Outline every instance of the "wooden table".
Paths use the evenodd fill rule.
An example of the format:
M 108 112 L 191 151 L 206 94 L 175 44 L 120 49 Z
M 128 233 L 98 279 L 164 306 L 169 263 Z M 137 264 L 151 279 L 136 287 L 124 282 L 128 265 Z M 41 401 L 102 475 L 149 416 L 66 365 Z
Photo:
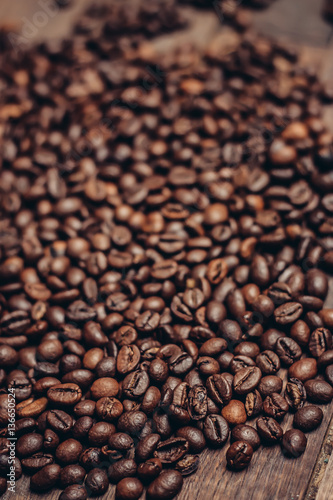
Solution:
M 323 406 L 324 416 L 323 423 L 319 429 L 307 435 L 308 443 L 305 453 L 297 460 L 284 458 L 279 447 L 267 448 L 262 447 L 255 453 L 249 468 L 242 472 L 232 473 L 226 469 L 225 450 L 207 450 L 202 454 L 198 472 L 186 479 L 183 489 L 177 500 L 313 500 L 328 500 L 333 498 L 332 480 L 333 468 L 333 425 L 331 421 L 333 405 Z M 321 2 L 310 0 L 277 0 L 268 10 L 255 12 L 254 23 L 259 32 L 296 44 L 300 49 L 302 63 L 316 66 L 318 74 L 322 80 L 333 80 L 333 54 L 332 27 L 320 18 Z M 154 43 L 158 51 L 163 51 L 189 41 L 203 48 L 215 38 L 223 36 L 228 30 L 213 11 L 198 11 L 186 6 L 184 11 L 190 22 L 189 28 L 180 32 L 158 38 Z M 64 10 L 49 18 L 45 26 L 38 29 L 29 42 L 34 43 L 47 38 L 62 37 L 68 35 L 74 22 L 91 2 L 87 0 L 81 0 L 73 3 L 71 8 Z M 42 9 L 34 0 L 2 0 L 0 7 L 0 23 L 20 32 L 27 21 L 33 21 L 35 14 Z M 4 498 L 21 500 L 58 499 L 59 490 L 47 495 L 30 494 L 28 486 L 29 478 L 23 477 L 17 483 L 15 496 L 7 492 Z M 328 105 L 325 109 L 324 116 L 328 127 L 333 131 L 333 105 Z M 333 307 L 333 287 L 331 282 L 329 297 L 325 305 Z M 291 428 L 292 415 L 288 415 L 282 425 L 284 429 Z M 114 498 L 114 487 L 110 487 L 107 494 L 99 498 L 108 499 Z

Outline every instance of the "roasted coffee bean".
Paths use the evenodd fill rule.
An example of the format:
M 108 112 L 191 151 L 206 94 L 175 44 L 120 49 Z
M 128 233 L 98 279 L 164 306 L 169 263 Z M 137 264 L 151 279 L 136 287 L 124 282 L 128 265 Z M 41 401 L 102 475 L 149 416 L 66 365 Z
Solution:
M 120 374 L 125 374 L 134 370 L 137 366 L 140 360 L 140 351 L 136 345 L 123 345 L 120 350 L 117 357 L 117 369 Z
M 64 491 L 60 494 L 59 499 L 60 500 L 85 500 L 88 498 L 88 494 L 86 489 L 83 485 L 79 484 L 74 484 L 67 486 Z
M 263 444 L 270 445 L 274 444 L 280 441 L 283 435 L 283 431 L 281 427 L 273 418 L 269 417 L 259 417 L 256 423 L 257 429 Z
M 277 330 L 273 328 L 270 329 L 269 329 L 261 336 L 260 340 L 261 348 L 264 350 L 274 350 L 277 341 L 280 337 L 284 337 L 285 335 L 286 334 L 281 331 Z
M 66 488 L 71 485 L 78 484 L 82 484 L 85 476 L 86 472 L 84 468 L 77 464 L 70 464 L 72 465 L 67 465 L 61 469 L 60 476 L 60 483 L 62 488 Z
M 91 447 L 92 448 L 87 448 L 81 455 L 79 459 L 79 462 L 82 467 L 87 471 L 99 466 L 102 461 L 102 453 L 100 449 L 99 448 Z
M 257 432 L 252 426 L 246 425 L 241 424 L 234 427 L 231 432 L 231 442 L 240 441 L 245 441 L 250 444 L 254 451 L 261 445 L 259 436 Z
M 254 391 L 247 394 L 246 396 L 245 403 L 245 407 L 246 413 L 249 418 L 254 417 L 260 414 L 263 408 L 263 403 L 262 398 L 259 391 L 258 390 L 254 390 Z
M 158 498 L 162 500 L 170 500 L 174 498 L 180 491 L 182 487 L 183 483 L 183 478 L 179 471 L 173 470 L 165 470 L 161 472 L 161 473 L 149 486 L 147 490 L 147 499 L 152 500 Z
M 269 375 L 277 373 L 280 368 L 280 362 L 279 358 L 274 352 L 269 350 L 266 350 L 262 352 L 256 357 L 256 362 L 257 366 L 261 371 L 264 375 Z
M 116 429 L 114 425 L 108 422 L 97 422 L 90 427 L 88 434 L 88 441 L 91 446 L 98 446 L 102 447 L 103 445 L 107 444 L 109 439 L 112 434 L 116 432 Z
M 213 447 L 222 447 L 228 439 L 229 435 L 229 427 L 228 423 L 225 418 L 216 414 L 212 414 L 207 416 L 204 422 L 203 428 L 203 432 L 206 439 L 209 444 Z
M 137 472 L 137 467 L 136 462 L 132 459 L 120 459 L 113 464 L 112 463 L 108 469 L 108 478 L 111 483 L 116 484 L 122 479 L 126 477 L 134 477 Z
M 69 432 L 73 428 L 74 422 L 72 417 L 67 413 L 61 410 L 49 410 L 46 417 L 48 425 L 56 432 L 65 433 Z
M 282 449 L 283 453 L 287 456 L 296 458 L 303 454 L 306 448 L 307 443 L 307 439 L 305 435 L 301 430 L 295 429 L 290 429 L 284 433 L 281 444 Z
M 47 465 L 53 464 L 54 462 L 54 457 L 51 455 L 40 452 L 26 458 L 22 458 L 21 463 L 24 471 L 29 474 L 33 474 L 40 470 Z
M 285 398 L 290 408 L 294 411 L 296 411 L 303 407 L 306 400 L 306 392 L 303 383 L 299 380 L 295 378 L 291 378 L 287 383 L 285 391 Z
M 189 450 L 189 444 L 186 439 L 179 437 L 175 438 L 172 438 L 158 444 L 156 449 L 154 453 L 154 458 L 159 458 L 162 463 L 171 464 L 176 462 L 182 458 Z
M 123 500 L 136 500 L 140 498 L 143 492 L 143 486 L 141 482 L 136 478 L 128 477 L 130 478 L 125 478 L 120 481 L 117 485 L 116 490 L 116 499 Z
M 275 320 L 278 324 L 283 325 L 287 325 L 294 322 L 299 319 L 303 311 L 303 308 L 301 304 L 296 302 L 287 302 L 275 309 L 274 314 Z
M 245 423 L 247 416 L 243 402 L 238 400 L 232 399 L 227 405 L 222 408 L 222 415 L 227 421 L 231 425 L 236 425 Z
M 182 475 L 183 476 L 187 476 L 193 473 L 198 469 L 200 460 L 198 455 L 186 455 L 185 457 L 180 460 L 177 464 L 175 468 L 175 470 L 179 471 Z
M 223 376 L 219 374 L 211 375 L 207 380 L 206 385 L 208 396 L 212 398 L 212 399 L 216 404 L 224 406 L 224 405 L 228 404 L 231 399 L 232 395 L 232 390 L 231 386 L 227 380 Z
M 100 378 L 93 383 L 90 389 L 91 396 L 93 400 L 98 400 L 105 397 L 112 397 L 117 396 L 119 390 L 119 386 L 118 382 L 114 379 L 109 377 Z
M 16 413 L 19 418 L 34 417 L 39 415 L 47 408 L 48 402 L 47 398 L 42 397 L 36 400 L 34 400 L 31 398 L 22 402 L 17 404 L 16 409 Z
M 308 405 L 299 409 L 295 414 L 293 422 L 294 427 L 298 428 L 304 432 L 309 432 L 317 428 L 321 423 L 323 418 L 323 414 L 322 410 L 318 406 L 312 405 Z
M 318 328 L 312 332 L 310 336 L 309 343 L 309 350 L 313 357 L 317 358 L 332 347 L 332 334 L 328 329 L 324 328 Z
M 93 468 L 95 469 L 90 470 L 87 475 L 85 481 L 85 486 L 87 490 L 91 496 L 99 496 L 105 493 L 108 489 L 109 483 L 106 471 L 102 469 L 98 468 Z
M 32 491 L 40 492 L 41 491 L 43 492 L 51 490 L 57 483 L 59 480 L 61 469 L 59 465 L 55 464 L 47 465 L 37 472 L 31 477 L 30 483 L 30 487 Z
M 157 446 L 160 441 L 160 435 L 153 433 L 147 436 L 139 441 L 136 447 L 135 455 L 137 461 L 142 462 L 147 460 L 152 457 L 155 450 Z
M 162 470 L 162 465 L 161 461 L 157 458 L 152 458 L 142 463 L 138 466 L 137 473 L 139 477 L 142 481 L 146 483 L 150 482 L 158 476 Z
M 18 437 L 23 434 L 27 433 L 27 432 L 35 430 L 36 425 L 36 421 L 32 418 L 31 417 L 27 417 L 17 420 L 15 423 L 15 433 L 16 437 Z
M 185 426 L 178 429 L 176 435 L 183 438 L 188 442 L 189 448 L 189 453 L 200 453 L 204 449 L 206 445 L 206 441 L 203 432 L 195 427 Z
M 201 420 L 205 418 L 207 414 L 207 392 L 205 387 L 201 385 L 196 385 L 191 388 L 188 394 L 188 410 L 190 417 L 194 420 Z
M 290 334 L 294 341 L 295 340 L 301 347 L 307 346 L 308 343 L 310 338 L 310 334 L 311 332 L 309 327 L 306 322 L 302 320 L 297 320 L 292 326 L 290 330 Z
M 93 416 L 95 411 L 96 406 L 96 402 L 86 399 L 76 404 L 73 410 L 74 415 L 78 418 L 82 416 Z
M 291 365 L 301 357 L 302 351 L 299 345 L 292 339 L 288 337 L 280 337 L 276 343 L 275 350 L 281 361 L 281 362 L 287 366 Z
M 262 377 L 258 387 L 258 391 L 259 391 L 263 399 L 265 399 L 265 398 L 273 393 L 279 393 L 281 392 L 283 383 L 280 377 L 273 375 L 267 375 L 269 376 Z
M 66 383 L 64 384 L 60 384 L 53 386 L 48 390 L 47 395 L 50 401 L 54 404 L 58 404 L 62 406 L 70 406 L 74 405 L 81 399 L 82 395 L 82 391 L 78 385 L 70 383 Z
M 230 371 L 234 374 L 238 371 L 242 369 L 242 368 L 253 367 L 255 366 L 255 361 L 251 358 L 247 356 L 241 355 L 235 355 L 231 361 L 229 367 Z
M 234 442 L 228 449 L 226 454 L 227 464 L 230 469 L 237 470 L 241 470 L 247 467 L 251 460 L 253 453 L 253 448 L 248 442 L 239 440 Z
M 333 395 L 333 388 L 330 384 L 325 381 L 317 379 L 312 379 L 305 382 L 304 385 L 308 400 L 312 402 L 321 404 L 325 404 L 329 403 L 332 399 Z
M 123 382 L 123 388 L 124 394 L 128 397 L 132 399 L 136 399 L 144 395 L 147 390 L 149 386 L 149 376 L 145 370 L 137 370 L 128 374 L 125 378 Z
M 51 451 L 55 449 L 59 445 L 59 441 L 60 441 L 58 436 L 54 431 L 50 429 L 46 429 L 44 433 L 44 438 L 43 445 L 45 450 L 47 451 Z
M 281 420 L 289 410 L 289 406 L 285 398 L 283 398 L 280 394 L 276 393 L 272 393 L 272 394 L 266 397 L 263 403 L 263 407 L 264 413 L 268 416 L 276 419 Z
M 16 444 L 16 450 L 18 455 L 23 458 L 30 456 L 37 453 L 41 451 L 43 444 L 43 435 L 36 433 L 28 433 L 21 436 L 18 440 Z
M 288 370 L 288 376 L 291 378 L 296 378 L 300 380 L 303 384 L 304 382 L 313 378 L 317 375 L 317 363 L 315 359 L 311 358 L 302 358 L 301 360 L 297 361 L 290 366 Z
M 333 364 L 333 349 L 329 349 L 331 350 L 326 351 L 321 354 L 317 360 L 317 365 L 319 370 L 323 370 L 324 369 L 328 366 L 332 364 Z
M 83 448 L 80 442 L 75 439 L 70 438 L 60 443 L 55 452 L 55 454 L 57 461 L 63 464 L 72 464 L 77 462 L 82 452 Z M 86 417 L 81 417 L 84 418 Z
M 253 391 L 259 383 L 261 378 L 261 370 L 257 367 L 250 367 L 246 368 L 243 368 L 237 371 L 234 377 L 233 382 L 233 390 L 239 395 L 244 395 L 248 393 Z
M 118 431 L 125 432 L 131 435 L 138 435 L 143 428 L 147 420 L 147 416 L 143 412 L 139 411 L 130 411 L 122 414 L 118 421 Z
M 118 418 L 123 412 L 123 406 L 121 402 L 117 399 L 113 397 L 103 397 L 97 401 L 96 406 L 96 413 L 100 419 L 109 422 L 111 422 Z

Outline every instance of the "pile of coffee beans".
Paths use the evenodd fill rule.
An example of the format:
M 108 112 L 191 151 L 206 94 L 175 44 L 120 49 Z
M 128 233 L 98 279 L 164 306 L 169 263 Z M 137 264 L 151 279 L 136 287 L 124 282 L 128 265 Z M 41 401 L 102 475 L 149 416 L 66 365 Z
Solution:
M 0 129 L 3 151 L 0 178 L 0 277 L 0 494 L 6 492 L 11 436 L 16 436 L 15 476 L 29 475 L 31 491 L 46 492 L 61 485 L 60 500 L 80 500 L 104 494 L 115 483 L 117 499 L 138 499 L 147 488 L 147 499 L 172 499 L 182 489 L 183 477 L 200 470 L 200 453 L 207 447 L 223 449 L 229 469 L 237 471 L 249 466 L 259 446 L 280 446 L 287 457 L 299 457 L 307 447 L 306 433 L 320 426 L 324 415 L 320 406 L 331 402 L 333 394 L 333 309 L 322 308 L 329 289 L 327 273 L 333 271 L 333 165 L 332 134 L 326 130 L 320 112 L 333 95 L 319 83 L 313 70 L 300 68 L 294 51 L 248 31 L 241 37 L 235 32 L 227 42 L 211 44 L 204 55 L 186 44 L 160 58 L 141 33 L 121 31 L 122 16 L 118 20 L 119 35 L 115 36 L 108 20 L 100 29 L 95 22 L 104 10 L 86 16 L 70 40 L 48 42 L 25 53 L 11 49 L 6 35 L 1 36 L 0 73 Z M 294 413 L 293 427 L 284 432 L 280 424 L 288 412 Z M 14 430 L 7 426 L 13 399 L 17 415 Z

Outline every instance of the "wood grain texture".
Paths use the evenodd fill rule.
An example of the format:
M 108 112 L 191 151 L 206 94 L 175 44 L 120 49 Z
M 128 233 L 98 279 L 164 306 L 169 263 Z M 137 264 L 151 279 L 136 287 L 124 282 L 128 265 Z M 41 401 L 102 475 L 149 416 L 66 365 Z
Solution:
M 247 470 L 235 473 L 226 469 L 225 453 L 227 445 L 221 450 L 205 450 L 200 457 L 200 465 L 197 474 L 185 479 L 184 487 L 177 500 L 303 500 L 329 500 L 333 498 L 332 490 L 333 456 L 329 457 L 332 451 L 333 424 L 331 420 L 333 404 L 323 407 L 324 419 L 320 428 L 308 435 L 308 444 L 304 455 L 296 460 L 284 458 L 279 447 L 267 448 L 262 447 L 255 453 L 250 466 Z M 254 17 L 256 28 L 265 34 L 294 42 L 302 47 L 302 61 L 306 64 L 315 64 L 324 81 L 333 81 L 333 48 L 328 42 L 332 28 L 320 18 L 321 3 L 310 0 L 277 0 L 270 9 L 256 13 Z M 191 22 L 190 29 L 158 38 L 154 43 L 157 50 L 163 51 L 189 41 L 202 47 L 224 28 L 214 12 L 198 12 L 190 8 L 185 9 Z M 75 20 L 91 2 L 87 0 L 73 1 L 73 7 L 60 12 L 39 30 L 33 41 L 39 41 L 48 38 L 68 36 Z M 15 26 L 20 32 L 23 17 L 31 18 L 40 8 L 35 0 L 2 0 L 0 4 L 0 23 Z M 17 482 L 15 494 L 7 493 L 3 500 L 59 500 L 60 489 L 48 494 L 35 494 L 29 492 L 29 478 L 25 476 Z M 326 123 L 333 130 L 333 106 L 327 106 L 325 110 Z M 103 500 L 115 498 L 115 487 L 110 486 L 107 494 L 99 498 Z M 292 426 L 292 415 L 288 415 L 282 425 L 284 430 Z

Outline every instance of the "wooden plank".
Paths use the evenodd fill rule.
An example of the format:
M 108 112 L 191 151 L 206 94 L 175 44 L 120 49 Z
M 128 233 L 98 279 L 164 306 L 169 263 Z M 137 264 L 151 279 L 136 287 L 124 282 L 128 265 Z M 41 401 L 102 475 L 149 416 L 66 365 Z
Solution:
M 332 488 L 333 466 L 333 456 L 332 454 L 329 460 L 325 471 L 324 476 L 321 482 L 317 493 L 316 500 L 327 500 L 332 497 Z

